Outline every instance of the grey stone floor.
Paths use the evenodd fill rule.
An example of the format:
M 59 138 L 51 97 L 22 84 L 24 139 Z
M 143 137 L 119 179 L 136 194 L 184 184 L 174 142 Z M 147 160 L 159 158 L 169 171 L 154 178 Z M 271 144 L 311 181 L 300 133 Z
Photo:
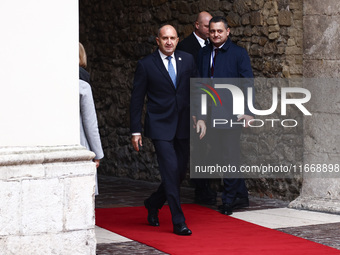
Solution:
M 288 202 L 272 199 L 254 197 L 250 196 L 250 204 L 249 208 L 239 210 L 234 212 L 233 216 L 241 219 L 278 230 L 293 235 L 332 247 L 338 249 L 340 255 L 340 216 L 296 210 L 287 208 Z M 158 187 L 158 183 L 152 183 L 108 176 L 99 176 L 99 191 L 100 195 L 96 196 L 96 208 L 124 207 L 129 206 L 143 206 L 143 201 Z M 97 244 L 97 255 L 126 254 L 166 254 L 149 246 L 131 240 L 119 242 L 120 238 L 118 241 L 101 243 L 100 239 Z M 194 192 L 193 188 L 181 188 L 181 199 L 182 203 L 193 203 Z M 279 225 L 280 221 L 287 221 L 287 224 Z M 216 206 L 207 206 L 216 210 Z M 222 203 L 218 200 L 217 204 Z

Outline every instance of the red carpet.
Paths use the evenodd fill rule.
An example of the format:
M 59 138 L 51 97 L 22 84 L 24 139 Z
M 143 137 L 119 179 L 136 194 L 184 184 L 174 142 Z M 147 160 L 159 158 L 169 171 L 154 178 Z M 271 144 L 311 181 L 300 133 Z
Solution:
M 170 212 L 168 207 L 164 206 L 160 211 L 159 217 L 160 221 L 160 227 L 152 227 L 147 224 L 147 210 L 143 207 L 131 207 L 100 209 L 96 209 L 96 225 L 131 239 L 153 247 L 166 253 L 183 255 L 192 254 L 225 254 L 232 255 L 236 254 L 241 255 L 304 255 L 327 255 L 340 254 L 340 251 L 329 247 L 271 229 L 266 228 L 227 216 L 221 214 L 211 209 L 193 204 L 184 204 L 182 207 L 187 220 L 187 225 L 194 233 L 190 236 L 178 236 L 172 233 L 172 228 Z

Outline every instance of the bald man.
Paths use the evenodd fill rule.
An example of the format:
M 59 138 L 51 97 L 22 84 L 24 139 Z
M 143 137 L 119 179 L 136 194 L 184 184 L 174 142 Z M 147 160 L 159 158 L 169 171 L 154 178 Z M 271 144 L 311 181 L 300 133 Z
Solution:
M 165 25 L 160 28 L 156 40 L 158 48 L 155 52 L 147 56 L 138 62 L 132 89 L 130 109 L 130 130 L 132 134 L 132 145 L 137 152 L 142 145 L 142 125 L 141 120 L 145 96 L 147 96 L 147 111 L 145 115 L 144 130 L 144 135 L 152 139 L 155 149 L 162 181 L 157 191 L 144 201 L 145 206 L 148 211 L 148 215 L 147 219 L 150 225 L 155 226 L 159 226 L 158 212 L 167 200 L 172 214 L 173 232 L 178 235 L 191 235 L 191 230 L 187 227 L 180 202 L 180 185 L 186 174 L 189 152 L 190 120 L 190 77 L 199 77 L 194 60 L 191 54 L 184 52 L 175 50 L 179 39 L 175 28 L 169 25 Z M 202 128 L 201 135 L 204 135 L 206 129 Z
M 199 50 L 205 46 L 208 42 L 209 34 L 209 22 L 212 17 L 208 12 L 203 11 L 199 13 L 194 24 L 194 32 L 180 42 L 179 43 L 177 47 L 177 50 L 181 50 L 189 53 L 193 55 L 195 60 L 195 63 L 197 63 L 197 58 Z

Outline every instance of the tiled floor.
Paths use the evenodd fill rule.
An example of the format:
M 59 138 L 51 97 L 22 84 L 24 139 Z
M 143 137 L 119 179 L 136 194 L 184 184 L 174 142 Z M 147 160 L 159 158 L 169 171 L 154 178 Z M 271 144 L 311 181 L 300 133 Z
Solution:
M 250 208 L 235 211 L 232 216 L 253 223 L 266 227 L 271 228 L 329 246 L 339 249 L 340 255 L 340 215 L 313 212 L 290 209 L 287 208 L 288 202 L 278 200 L 250 197 Z M 96 207 L 101 208 L 135 206 L 143 206 L 143 201 L 158 187 L 158 183 L 151 183 L 107 176 L 99 176 L 99 189 L 100 195 L 96 196 Z M 121 236 L 96 226 L 97 250 L 97 255 L 126 254 L 166 254 L 153 248 Z M 193 203 L 194 191 L 192 188 L 182 188 L 181 193 L 181 199 L 182 203 Z M 214 210 L 217 206 L 209 206 Z

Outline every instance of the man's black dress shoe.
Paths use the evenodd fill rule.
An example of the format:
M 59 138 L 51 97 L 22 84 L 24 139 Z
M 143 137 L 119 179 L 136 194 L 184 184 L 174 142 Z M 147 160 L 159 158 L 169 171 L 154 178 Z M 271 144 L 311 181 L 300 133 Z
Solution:
M 192 233 L 193 232 L 189 229 L 188 228 L 186 224 L 184 223 L 180 223 L 178 224 L 174 224 L 173 227 L 173 232 L 178 235 L 191 235 Z
M 249 207 L 249 201 L 248 197 L 236 197 L 232 204 L 232 209 L 238 209 L 240 208 Z
M 219 206 L 218 207 L 219 211 L 223 214 L 228 215 L 232 215 L 233 211 L 232 213 L 232 209 L 233 209 L 231 204 L 223 204 Z
M 148 199 L 147 198 L 144 202 L 144 204 L 147 210 L 148 210 L 148 214 L 147 219 L 150 225 L 153 226 L 159 226 L 158 211 L 158 209 L 156 208 L 152 208 Z

